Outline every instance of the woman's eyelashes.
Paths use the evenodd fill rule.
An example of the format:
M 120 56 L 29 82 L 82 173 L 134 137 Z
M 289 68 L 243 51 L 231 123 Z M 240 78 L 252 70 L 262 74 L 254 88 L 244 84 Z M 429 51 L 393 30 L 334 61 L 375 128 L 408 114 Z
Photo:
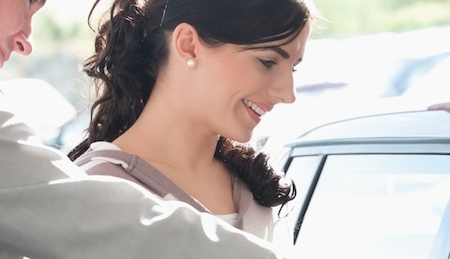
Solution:
M 29 0 L 30 6 L 33 5 L 39 5 L 40 7 L 44 5 L 46 2 L 46 0 Z
M 259 59 L 261 63 L 265 68 L 270 69 L 274 66 L 278 64 L 276 60 L 268 59 Z M 297 71 L 296 66 L 299 64 L 297 64 L 293 66 L 291 70 L 292 70 L 292 74 L 293 73 Z
M 278 63 L 274 60 L 266 59 L 259 59 L 261 63 L 265 68 L 270 69 Z

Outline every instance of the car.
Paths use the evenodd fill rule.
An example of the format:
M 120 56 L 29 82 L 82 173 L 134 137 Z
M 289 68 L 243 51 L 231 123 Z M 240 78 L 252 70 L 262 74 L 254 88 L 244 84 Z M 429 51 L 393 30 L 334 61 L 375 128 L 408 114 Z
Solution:
M 294 231 L 295 249 L 295 258 L 395 259 L 450 259 L 450 102 L 436 105 L 431 109 L 407 109 L 357 116 L 327 123 L 311 130 L 285 145 L 273 161 L 274 165 L 296 183 L 296 197 L 291 205 L 286 208 L 291 226 Z

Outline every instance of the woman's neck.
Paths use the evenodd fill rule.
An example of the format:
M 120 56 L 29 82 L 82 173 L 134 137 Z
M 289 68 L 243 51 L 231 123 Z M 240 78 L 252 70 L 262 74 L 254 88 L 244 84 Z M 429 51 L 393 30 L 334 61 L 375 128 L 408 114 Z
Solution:
M 231 176 L 221 162 L 214 158 L 214 155 L 218 137 L 207 139 L 195 134 L 188 135 L 186 129 L 182 127 L 183 123 L 179 121 L 178 125 L 168 125 L 163 123 L 149 124 L 138 120 L 134 125 L 113 143 L 118 146 L 124 151 L 137 155 L 152 165 L 184 191 L 196 199 L 214 214 L 227 214 L 236 212 L 235 206 L 233 200 L 232 189 L 233 191 Z

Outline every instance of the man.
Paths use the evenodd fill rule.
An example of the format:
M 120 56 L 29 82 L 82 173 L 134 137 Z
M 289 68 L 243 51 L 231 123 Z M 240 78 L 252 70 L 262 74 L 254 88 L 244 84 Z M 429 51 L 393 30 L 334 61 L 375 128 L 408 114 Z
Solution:
M 176 202 L 161 202 L 150 193 L 133 183 L 112 177 L 88 176 L 68 160 L 65 155 L 41 144 L 32 130 L 18 119 L 14 113 L 8 110 L 7 99 L 3 97 L 0 91 L 0 258 L 78 258 L 258 258 L 278 258 L 270 244 L 242 232 L 208 214 L 202 214 L 185 204 Z M 28 38 L 31 34 L 31 20 L 33 15 L 45 4 L 45 0 L 0 0 L 0 69 L 14 51 L 27 56 L 32 52 L 32 46 Z

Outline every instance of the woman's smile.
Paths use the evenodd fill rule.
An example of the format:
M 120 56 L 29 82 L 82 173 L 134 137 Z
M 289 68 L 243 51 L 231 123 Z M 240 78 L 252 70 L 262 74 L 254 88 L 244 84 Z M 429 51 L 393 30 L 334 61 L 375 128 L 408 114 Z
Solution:
M 257 123 L 258 123 L 261 121 L 261 117 L 263 116 L 273 108 L 266 105 L 263 106 L 262 104 L 258 105 L 255 103 L 246 99 L 244 99 L 243 102 L 245 106 L 247 111 L 248 111 L 251 118 Z

